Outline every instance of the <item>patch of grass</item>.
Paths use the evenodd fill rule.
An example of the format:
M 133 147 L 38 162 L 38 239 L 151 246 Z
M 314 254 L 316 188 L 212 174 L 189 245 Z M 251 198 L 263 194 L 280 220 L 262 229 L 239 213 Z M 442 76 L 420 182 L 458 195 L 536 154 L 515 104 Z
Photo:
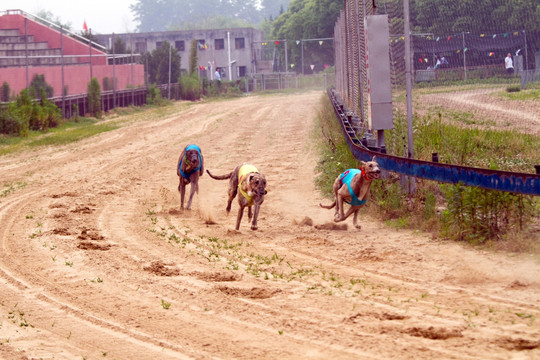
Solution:
M 528 101 L 536 101 L 540 100 L 540 89 L 526 89 L 518 91 L 508 91 L 508 88 L 506 92 L 499 93 L 501 94 L 499 95 L 503 98 L 511 100 Z
M 40 131 L 30 131 L 29 135 L 25 138 L 19 137 L 4 136 L 0 137 L 0 156 L 18 151 L 27 147 L 32 148 L 53 145 L 63 145 L 78 141 L 101 133 L 117 129 L 120 125 L 110 122 L 104 122 L 89 118 L 79 118 L 78 121 L 67 121 L 55 128 L 51 128 L 46 134 Z

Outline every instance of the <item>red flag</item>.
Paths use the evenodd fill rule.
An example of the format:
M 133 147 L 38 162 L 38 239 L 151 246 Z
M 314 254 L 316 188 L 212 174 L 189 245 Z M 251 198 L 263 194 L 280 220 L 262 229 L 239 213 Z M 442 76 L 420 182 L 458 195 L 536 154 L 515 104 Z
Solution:
M 83 29 L 86 33 L 88 32 L 88 28 L 85 20 L 84 19 L 83 25 Z

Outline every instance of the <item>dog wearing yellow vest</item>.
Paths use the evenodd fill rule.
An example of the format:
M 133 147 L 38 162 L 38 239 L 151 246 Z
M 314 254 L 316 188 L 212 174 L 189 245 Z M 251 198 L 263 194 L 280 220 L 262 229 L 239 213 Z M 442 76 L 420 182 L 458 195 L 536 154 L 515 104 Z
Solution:
M 266 187 L 267 183 L 264 175 L 260 174 L 255 166 L 248 164 L 238 165 L 232 172 L 225 175 L 214 175 L 208 170 L 206 170 L 210 177 L 217 180 L 224 180 L 229 179 L 228 200 L 228 204 L 226 210 L 228 214 L 231 209 L 231 205 L 233 200 L 239 191 L 238 202 L 240 206 L 238 212 L 236 226 L 236 230 L 239 230 L 240 224 L 243 216 L 244 208 L 248 206 L 248 215 L 250 222 L 252 219 L 251 230 L 258 230 L 257 221 L 261 205 L 264 201 L 264 196 L 267 192 Z M 254 208 L 252 214 L 252 205 Z

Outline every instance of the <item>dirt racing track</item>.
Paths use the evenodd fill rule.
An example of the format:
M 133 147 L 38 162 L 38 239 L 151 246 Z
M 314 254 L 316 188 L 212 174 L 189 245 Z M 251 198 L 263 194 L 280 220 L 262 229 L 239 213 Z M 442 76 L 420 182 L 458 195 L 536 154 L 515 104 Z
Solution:
M 0 268 L 0 359 L 449 359 L 540 359 L 540 265 L 531 258 L 490 253 L 439 240 L 418 232 L 393 229 L 365 215 L 360 216 L 362 231 L 355 230 L 349 218 L 346 231 L 332 227 L 333 212 L 317 206 L 323 200 L 312 183 L 318 154 L 311 144 L 310 135 L 321 91 L 292 95 L 252 96 L 226 101 L 175 105 L 175 112 L 165 116 L 151 115 L 113 131 L 71 145 L 23 152 L 0 157 Z M 238 206 L 235 201 L 229 217 L 225 211 L 228 182 L 202 176 L 192 211 L 180 211 L 175 165 L 183 146 L 194 142 L 202 148 L 206 168 L 220 175 L 247 161 L 255 165 L 266 176 L 269 192 L 262 207 L 257 231 L 250 231 L 246 214 L 238 232 L 234 230 Z

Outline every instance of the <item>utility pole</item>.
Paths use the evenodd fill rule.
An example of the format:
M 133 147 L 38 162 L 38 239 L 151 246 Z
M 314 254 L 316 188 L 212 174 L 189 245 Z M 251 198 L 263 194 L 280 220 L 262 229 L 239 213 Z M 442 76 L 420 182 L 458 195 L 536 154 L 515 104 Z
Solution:
M 409 0 L 404 0 L 404 15 L 405 49 L 406 84 L 407 100 L 407 121 L 408 143 L 408 158 L 414 158 L 413 138 L 412 115 L 412 72 L 411 49 L 410 17 L 409 10 Z M 408 180 L 408 191 L 410 195 L 416 191 L 415 178 L 411 176 Z

